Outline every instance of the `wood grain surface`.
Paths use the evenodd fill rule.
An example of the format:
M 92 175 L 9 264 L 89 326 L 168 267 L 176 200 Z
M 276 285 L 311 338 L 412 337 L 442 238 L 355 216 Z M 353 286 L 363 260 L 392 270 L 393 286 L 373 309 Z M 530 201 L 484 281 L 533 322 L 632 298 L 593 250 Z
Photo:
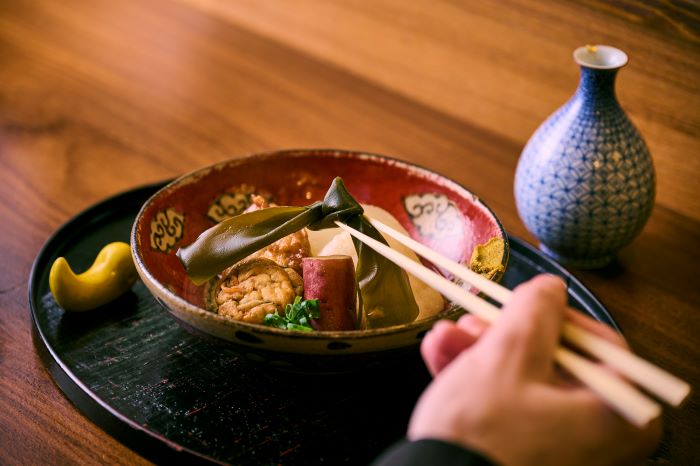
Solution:
M 700 9 L 695 3 L 656 1 L 574 2 L 510 0 L 500 2 L 410 1 L 225 1 L 221 0 L 61 1 L 3 0 L 0 4 L 0 402 L 0 464 L 143 464 L 147 463 L 87 420 L 63 397 L 39 361 L 32 346 L 26 285 L 32 261 L 48 236 L 70 217 L 103 198 L 129 188 L 172 177 L 213 162 L 262 150 L 297 147 L 351 148 L 383 153 L 414 162 L 451 176 L 484 198 L 511 233 L 532 240 L 517 216 L 512 191 L 514 171 L 520 151 L 535 127 L 574 92 L 578 71 L 571 58 L 573 48 L 590 42 L 620 46 L 631 58 L 618 79 L 619 99 L 648 142 L 659 175 L 657 205 L 646 228 L 609 269 L 576 273 L 607 305 L 636 351 L 699 387 L 700 284 L 695 270 L 700 259 Z M 700 401 L 696 394 L 682 409 L 666 411 L 664 440 L 648 464 L 700 464 Z

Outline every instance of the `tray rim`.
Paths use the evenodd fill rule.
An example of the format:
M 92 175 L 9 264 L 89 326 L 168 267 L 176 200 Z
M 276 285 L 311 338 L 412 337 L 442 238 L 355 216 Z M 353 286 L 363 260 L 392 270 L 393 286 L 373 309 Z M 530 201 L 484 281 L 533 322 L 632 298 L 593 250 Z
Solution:
M 63 244 L 63 238 L 73 236 L 96 222 L 99 217 L 110 215 L 104 213 L 104 206 L 128 198 L 148 199 L 152 194 L 173 180 L 169 179 L 131 188 L 101 199 L 68 219 L 49 236 L 38 252 L 31 266 L 28 283 L 28 300 L 31 320 L 33 344 L 52 381 L 66 398 L 77 408 L 79 413 L 128 448 L 147 459 L 156 463 L 193 464 L 229 464 L 183 446 L 142 426 L 120 413 L 88 388 L 57 354 L 37 322 L 37 292 L 41 276 L 48 264 L 52 251 Z M 592 292 L 582 282 L 563 266 L 522 239 L 509 235 L 504 229 L 511 247 L 511 261 L 514 250 L 533 262 L 566 279 L 568 292 L 592 309 L 586 312 L 621 333 L 620 329 L 608 310 Z
M 588 288 L 571 272 L 555 260 L 547 256 L 544 252 L 528 243 L 524 240 L 513 236 L 508 236 L 511 243 L 511 249 L 513 249 L 512 244 L 517 243 L 517 248 L 522 248 L 521 253 L 531 260 L 534 256 L 540 260 L 544 259 L 548 266 L 552 267 L 560 277 L 565 279 L 568 293 L 574 295 L 579 301 L 584 302 L 598 309 L 592 312 L 597 320 L 609 326 L 618 333 L 623 334 L 622 330 L 610 313 L 606 306 L 604 306 L 597 296 Z
M 28 293 L 32 327 L 32 341 L 42 362 L 53 382 L 69 402 L 77 408 L 79 413 L 128 448 L 147 459 L 157 464 L 164 462 L 178 464 L 228 464 L 180 445 L 163 436 L 151 431 L 120 413 L 88 388 L 57 354 L 37 322 L 35 300 L 40 277 L 44 267 L 49 266 L 48 259 L 54 246 L 61 245 L 63 236 L 74 236 L 73 227 L 81 228 L 81 223 L 86 220 L 83 227 L 92 224 L 102 214 L 101 209 L 105 204 L 111 204 L 124 197 L 137 198 L 143 193 L 152 193 L 166 184 L 169 180 L 147 184 L 113 194 L 91 205 L 73 216 L 56 229 L 43 244 L 32 264 L 29 276 Z

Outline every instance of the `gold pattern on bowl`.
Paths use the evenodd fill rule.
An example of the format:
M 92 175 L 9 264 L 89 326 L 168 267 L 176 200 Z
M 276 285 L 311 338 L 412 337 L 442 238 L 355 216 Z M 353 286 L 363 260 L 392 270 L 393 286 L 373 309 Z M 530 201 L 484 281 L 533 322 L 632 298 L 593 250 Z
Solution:
M 172 208 L 168 208 L 157 213 L 150 222 L 150 245 L 152 249 L 165 253 L 172 251 L 184 235 L 185 220 L 184 215 Z

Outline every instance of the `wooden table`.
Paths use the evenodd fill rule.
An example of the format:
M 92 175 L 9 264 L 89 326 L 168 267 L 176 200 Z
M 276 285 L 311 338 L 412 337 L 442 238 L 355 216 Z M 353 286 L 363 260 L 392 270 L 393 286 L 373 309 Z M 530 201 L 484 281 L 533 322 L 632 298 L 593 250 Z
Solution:
M 541 121 L 572 94 L 579 73 L 571 58 L 572 49 L 586 43 L 608 43 L 624 49 L 631 60 L 618 79 L 618 97 L 647 140 L 656 164 L 658 179 L 657 205 L 642 235 L 620 253 L 617 263 L 602 271 L 576 273 L 608 306 L 636 352 L 700 387 L 700 282 L 695 268 L 700 262 L 700 72 L 700 11 L 696 5 L 622 1 L 581 3 L 517 0 L 501 2 L 401 1 L 258 1 L 178 0 L 61 2 L 6 0 L 0 2 L 0 239 L 0 464 L 146 464 L 145 460 L 115 441 L 85 418 L 62 396 L 33 351 L 26 286 L 32 261 L 51 232 L 76 213 L 107 196 L 143 184 L 168 178 L 217 161 L 274 148 L 309 147 L 351 148 L 388 154 L 444 172 L 482 196 L 497 212 L 510 232 L 534 242 L 517 216 L 512 191 L 514 169 L 523 144 Z M 696 395 L 681 410 L 667 410 L 665 438 L 649 464 L 699 464 L 700 404 Z

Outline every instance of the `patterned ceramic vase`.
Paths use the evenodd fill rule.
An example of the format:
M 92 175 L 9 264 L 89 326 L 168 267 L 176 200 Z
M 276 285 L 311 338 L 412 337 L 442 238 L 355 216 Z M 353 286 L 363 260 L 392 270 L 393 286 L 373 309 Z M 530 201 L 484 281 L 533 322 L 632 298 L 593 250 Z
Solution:
M 586 46 L 575 49 L 574 58 L 581 68 L 580 83 L 573 97 L 545 121 L 531 137 L 521 155 L 515 177 L 515 196 L 519 214 L 528 229 L 540 242 L 541 249 L 564 264 L 582 268 L 602 267 L 611 261 L 618 250 L 630 242 L 642 229 L 651 212 L 655 195 L 655 173 L 646 144 L 617 101 L 615 94 L 615 79 L 618 69 L 627 64 L 627 55 L 621 50 L 607 46 Z

